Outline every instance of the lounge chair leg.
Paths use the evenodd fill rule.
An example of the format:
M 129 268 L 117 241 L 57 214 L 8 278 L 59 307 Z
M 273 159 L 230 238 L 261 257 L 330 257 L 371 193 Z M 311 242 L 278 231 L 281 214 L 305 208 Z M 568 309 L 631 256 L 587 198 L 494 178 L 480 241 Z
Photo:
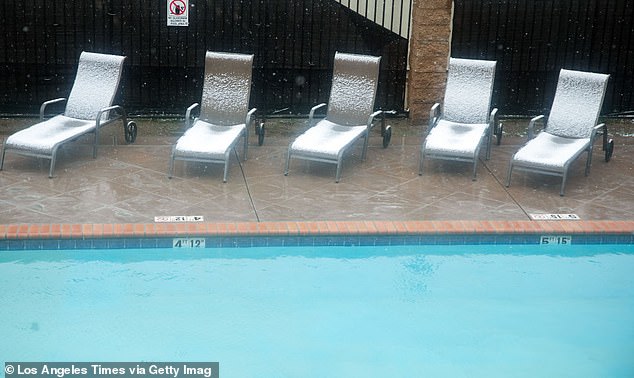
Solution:
M 223 179 L 223 183 L 226 183 L 227 181 L 228 171 L 229 161 L 228 158 L 225 162 L 224 171 Z
M 506 185 L 504 186 L 509 187 L 510 187 L 511 182 L 511 178 L 513 166 L 512 163 L 509 166 L 508 172 L 507 174 Z
M 173 171 L 174 161 L 175 160 L 171 159 L 170 162 L 168 174 L 168 178 L 170 179 L 173 178 Z
M 245 132 L 244 138 L 244 142 L 243 161 L 247 161 L 248 155 L 248 129 L 246 129 Z
M 365 161 L 367 153 L 368 143 L 369 136 L 367 132 L 364 138 L 364 141 L 362 155 L 361 157 L 363 161 Z
M 424 153 L 425 152 L 421 151 L 421 155 L 419 161 L 419 173 L 418 171 L 419 176 L 422 176 L 423 174 L 423 167 Z
M 486 159 L 487 161 L 490 160 L 491 152 L 491 148 L 492 142 L 491 138 L 488 138 L 487 145 L 486 155 Z
M 474 161 L 473 168 L 473 172 L 472 181 L 476 181 L 477 168 L 477 164 L 478 160 L 477 155 Z
M 567 171 L 565 171 L 563 175 L 562 180 L 560 191 L 560 196 L 564 197 L 565 186 L 567 178 Z
M 168 177 L 170 180 L 173 176 L 173 172 L 175 156 L 174 155 L 174 149 L 173 147 L 172 152 L 169 166 Z
M 56 163 L 56 156 L 59 146 L 59 145 L 55 147 L 54 147 L 52 151 L 50 164 L 49 173 L 49 178 L 53 178 L 53 174 Z
M 492 141 L 492 130 L 489 130 L 486 137 L 486 151 L 485 160 L 490 160 L 491 151 Z
M 2 154 L 0 156 L 0 171 L 3 170 L 3 166 L 5 155 L 6 148 L 4 142 L 3 143 L 2 150 Z
M 55 166 L 56 161 L 56 157 L 54 154 L 51 159 L 49 171 L 49 178 L 53 178 L 53 174 Z
M 96 128 L 95 133 L 93 145 L 93 159 L 96 159 L 97 155 L 98 143 L 98 131 Z
M 592 162 L 592 150 L 590 150 L 586 153 L 588 154 L 586 163 L 585 172 L 584 171 L 585 176 L 587 176 L 589 175 Z
M 286 176 L 288 176 L 289 172 L 290 162 L 291 154 L 290 149 L 289 149 L 286 160 L 284 174 Z
M 341 174 L 342 166 L 342 161 L 343 157 L 341 153 L 337 161 L 336 171 L 336 175 L 335 182 L 338 183 L 339 183 Z

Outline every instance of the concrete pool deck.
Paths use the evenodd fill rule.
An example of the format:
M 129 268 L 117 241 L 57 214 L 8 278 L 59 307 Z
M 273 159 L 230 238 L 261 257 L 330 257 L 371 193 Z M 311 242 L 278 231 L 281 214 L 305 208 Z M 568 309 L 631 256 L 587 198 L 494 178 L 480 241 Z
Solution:
M 615 153 L 609 164 L 604 161 L 600 143 L 595 144 L 592 169 L 588 178 L 583 175 L 584 155 L 572 166 L 565 197 L 559 196 L 560 178 L 516 172 L 509 188 L 504 186 L 509 159 L 526 138 L 520 135 L 528 121 L 503 121 L 510 131 L 499 146 L 493 146 L 491 160 L 479 162 L 476 181 L 471 181 L 471 164 L 427 160 L 423 176 L 418 176 L 418 160 L 424 128 L 403 119 L 390 120 L 395 131 L 390 146 L 383 150 L 378 128 L 373 129 L 366 161 L 360 159 L 361 142 L 344 161 L 340 184 L 334 182 L 335 166 L 327 164 L 292 159 L 289 177 L 282 174 L 288 142 L 307 127 L 305 119 L 268 120 L 265 144 L 258 147 L 256 135 L 250 134 L 249 159 L 245 162 L 232 159 L 227 183 L 222 184 L 222 165 L 176 162 L 174 179 L 168 179 L 167 172 L 171 147 L 182 131 L 182 121 L 138 119 L 139 136 L 135 144 L 125 145 L 120 127 L 111 125 L 101 131 L 98 158 L 92 159 L 89 141 L 81 139 L 62 147 L 53 179 L 47 177 L 49 161 L 7 153 L 4 170 L 0 172 L 0 239 L 75 237 L 79 238 L 190 235 L 337 235 L 465 233 L 601 233 L 634 234 L 634 139 L 631 135 L 634 124 L 621 120 L 615 139 Z M 14 130 L 34 122 L 28 119 L 0 120 L 0 138 L 4 139 Z M 576 214 L 580 220 L 534 220 L 532 214 Z M 156 222 L 173 216 L 200 216 L 202 221 L 180 222 Z

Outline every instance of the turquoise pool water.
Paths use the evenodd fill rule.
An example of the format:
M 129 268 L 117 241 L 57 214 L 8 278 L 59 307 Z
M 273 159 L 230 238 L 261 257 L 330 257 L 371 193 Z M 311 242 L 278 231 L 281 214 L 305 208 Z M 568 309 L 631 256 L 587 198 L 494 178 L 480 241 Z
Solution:
M 561 247 L 483 246 L 310 247 L 161 250 L 4 251 L 0 253 L 0 352 L 2 361 L 219 361 L 222 377 L 634 377 L 634 245 L 588 246 Z

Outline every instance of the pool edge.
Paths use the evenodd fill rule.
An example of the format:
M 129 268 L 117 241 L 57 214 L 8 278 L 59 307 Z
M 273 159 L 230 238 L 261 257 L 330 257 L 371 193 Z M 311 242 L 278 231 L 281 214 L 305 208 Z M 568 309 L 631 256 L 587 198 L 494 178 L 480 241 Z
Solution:
M 619 244 L 634 244 L 634 221 L 587 221 L 579 220 L 551 221 L 518 220 L 514 221 L 308 221 L 288 222 L 219 222 L 108 224 L 0 224 L 0 250 L 23 249 L 102 248 L 138 248 L 171 246 L 172 238 L 206 238 L 210 247 L 223 246 L 293 245 L 349 245 L 414 243 L 419 244 L 493 244 L 506 243 L 539 244 L 539 238 L 545 235 L 562 235 L 575 236 L 575 243 L 594 244 L 614 243 Z

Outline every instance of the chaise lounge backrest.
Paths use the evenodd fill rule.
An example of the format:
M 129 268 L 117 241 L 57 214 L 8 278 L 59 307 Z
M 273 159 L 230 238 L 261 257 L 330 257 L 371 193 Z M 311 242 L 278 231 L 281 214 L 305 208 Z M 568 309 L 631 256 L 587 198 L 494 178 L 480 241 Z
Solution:
M 94 120 L 98 112 L 102 109 L 111 106 L 117 93 L 125 57 L 121 56 L 86 52 L 82 52 L 79 59 L 78 68 L 74 83 L 66 105 L 65 114 L 67 117 L 86 120 Z
M 205 59 L 205 68 L 200 118 L 210 123 L 221 125 L 229 125 L 244 124 L 248 110 L 251 86 L 253 55 L 244 54 L 213 52 L 207 52 Z
M 334 60 L 333 77 L 326 118 L 333 123 L 345 125 L 366 125 L 369 117 L 373 111 L 378 82 L 380 57 L 343 53 L 336 52 Z
M 609 75 L 561 69 L 555 95 L 555 96 L 547 122 L 546 131 L 557 136 L 572 138 L 590 138 L 593 128 L 597 123 L 602 106 Z
M 443 119 L 453 122 L 468 124 L 487 124 L 491 109 L 492 90 L 494 82 L 496 63 L 495 61 L 478 60 L 454 58 L 450 58 L 447 82 L 443 105 Z

